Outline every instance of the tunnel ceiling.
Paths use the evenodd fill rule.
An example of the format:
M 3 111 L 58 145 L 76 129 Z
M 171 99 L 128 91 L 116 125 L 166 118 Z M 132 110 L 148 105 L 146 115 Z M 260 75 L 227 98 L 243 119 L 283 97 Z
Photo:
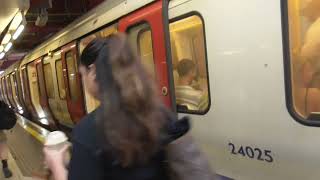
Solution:
M 30 5 L 29 9 L 26 14 L 26 18 L 27 24 L 25 29 L 19 38 L 15 41 L 12 49 L 8 52 L 6 57 L 0 61 L 0 70 L 4 70 L 13 63 L 21 59 L 27 53 L 38 45 L 43 42 L 63 28 L 74 20 L 78 17 L 85 13 L 99 4 L 105 0 L 52 0 L 50 5 L 49 0 L 30 0 Z M 41 13 L 45 8 L 48 15 L 48 19 L 47 23 L 43 26 L 37 26 L 36 23 L 37 18 Z M 10 7 L 4 8 L 9 13 L 15 12 L 17 11 L 12 4 L 13 0 L 1 0 L 1 3 L 6 4 L 5 2 L 7 1 Z M 1 41 L 6 32 L 5 25 L 1 31 L 0 39 Z M 10 24 L 10 20 L 7 22 L 3 21 L 6 19 L 0 19 L 1 21 L 0 23 L 9 23 L 8 28 Z M 2 14 L 0 12 L 0 18 Z

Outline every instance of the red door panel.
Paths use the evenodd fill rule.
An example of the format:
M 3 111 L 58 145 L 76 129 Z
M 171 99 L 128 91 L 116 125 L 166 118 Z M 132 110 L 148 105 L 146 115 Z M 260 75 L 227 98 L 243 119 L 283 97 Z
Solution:
M 156 74 L 159 90 L 159 92 L 162 92 L 162 97 L 165 104 L 170 107 L 172 106 L 171 98 L 169 90 L 168 91 L 169 85 L 168 70 L 166 56 L 166 50 L 165 37 L 163 20 L 162 7 L 163 1 L 158 1 L 125 17 L 120 20 L 119 25 L 119 32 L 126 32 L 129 28 L 139 24 L 147 22 L 150 26 L 152 31 L 154 62 L 155 62 Z
M 79 75 L 77 64 L 78 66 L 78 54 L 77 49 L 76 42 L 74 42 L 67 45 L 62 48 L 62 59 L 63 73 L 65 84 L 66 92 L 66 96 L 68 108 L 68 110 L 73 121 L 76 123 L 85 115 L 85 110 L 81 80 L 80 73 Z

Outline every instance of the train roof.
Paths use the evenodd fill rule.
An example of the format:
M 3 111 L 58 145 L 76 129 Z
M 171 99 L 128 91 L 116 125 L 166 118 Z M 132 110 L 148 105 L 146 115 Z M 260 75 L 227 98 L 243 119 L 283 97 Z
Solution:
M 55 35 L 44 42 L 38 46 L 28 54 L 25 56 L 21 63 L 21 67 L 22 66 L 36 59 L 45 55 L 50 51 L 53 51 L 64 45 L 65 45 L 105 25 L 113 22 L 119 18 L 144 6 L 156 0 L 107 0 L 81 17 L 77 19 Z

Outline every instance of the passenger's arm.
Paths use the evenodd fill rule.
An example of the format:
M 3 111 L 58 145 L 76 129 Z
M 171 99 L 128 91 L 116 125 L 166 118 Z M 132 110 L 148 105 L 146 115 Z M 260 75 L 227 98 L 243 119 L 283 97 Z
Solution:
M 68 172 L 66 168 L 65 169 L 64 160 L 65 154 L 69 147 L 67 144 L 65 147 L 58 151 L 54 150 L 49 150 L 48 148 L 44 147 L 45 162 L 49 169 L 51 170 L 53 178 L 56 180 L 67 180 Z
M 53 178 L 55 180 L 67 180 L 68 174 L 68 173 L 67 169 L 63 166 L 56 166 L 51 169 Z

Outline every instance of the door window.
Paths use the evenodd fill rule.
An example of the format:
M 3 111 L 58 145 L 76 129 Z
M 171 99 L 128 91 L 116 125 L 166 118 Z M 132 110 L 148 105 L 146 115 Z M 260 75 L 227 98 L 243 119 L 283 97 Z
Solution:
M 210 102 L 208 79 L 205 39 L 204 32 L 204 27 L 202 19 L 198 15 L 193 15 L 170 23 L 171 50 L 172 54 L 173 69 L 176 101 L 178 112 L 191 113 L 197 113 L 202 114 L 208 111 Z

